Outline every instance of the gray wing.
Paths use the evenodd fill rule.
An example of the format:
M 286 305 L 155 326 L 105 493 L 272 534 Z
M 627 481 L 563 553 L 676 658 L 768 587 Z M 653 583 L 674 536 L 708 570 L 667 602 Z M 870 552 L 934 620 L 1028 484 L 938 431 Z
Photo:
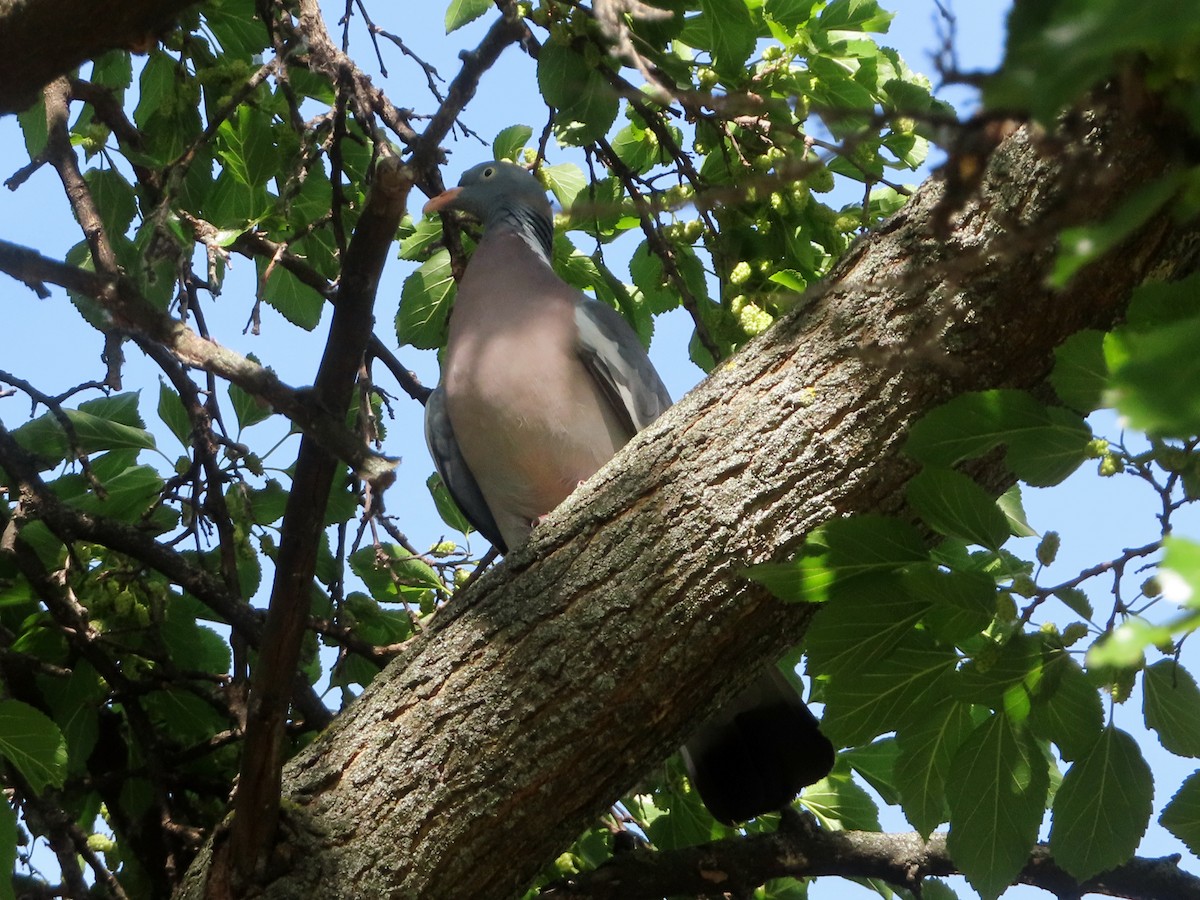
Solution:
M 650 425 L 672 402 L 668 392 L 632 327 L 618 312 L 599 302 L 581 296 L 575 314 L 581 359 L 613 407 L 629 426 L 631 435 Z
M 440 385 L 427 398 L 425 409 L 425 437 L 436 469 L 454 500 L 470 524 L 502 552 L 508 551 L 499 529 L 475 478 L 463 457 L 446 410 L 444 393 Z

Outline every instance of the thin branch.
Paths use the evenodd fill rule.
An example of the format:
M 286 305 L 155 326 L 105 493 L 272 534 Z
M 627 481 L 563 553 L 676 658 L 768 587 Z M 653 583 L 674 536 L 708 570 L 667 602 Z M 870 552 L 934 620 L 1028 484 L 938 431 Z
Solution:
M 164 345 L 184 364 L 198 367 L 234 383 L 289 418 L 306 434 L 310 434 L 355 469 L 357 474 L 381 490 L 394 480 L 395 461 L 373 452 L 339 419 L 316 402 L 309 391 L 287 386 L 271 371 L 235 352 L 203 338 L 177 320 L 157 309 L 142 296 L 132 281 L 122 276 L 111 278 L 52 260 L 30 249 L 0 240 L 0 270 L 27 284 L 53 283 L 96 299 L 116 320 L 145 337 Z
M 801 826 L 782 827 L 776 833 L 742 836 L 673 851 L 621 853 L 600 868 L 549 884 L 538 895 L 543 898 L 586 898 L 590 900 L 635 900 L 682 894 L 720 896 L 753 890 L 769 878 L 800 878 L 827 875 L 884 880 L 898 887 L 917 890 L 923 878 L 961 874 L 946 850 L 946 833 L 934 833 L 927 842 L 917 833 L 882 833 L 858 831 L 826 831 L 805 822 Z M 1179 868 L 1179 856 L 1157 859 L 1135 858 L 1084 883 L 1075 880 L 1055 864 L 1045 845 L 1037 845 L 1017 880 L 1067 898 L 1089 893 L 1140 900 L 1193 900 L 1200 897 L 1200 878 Z

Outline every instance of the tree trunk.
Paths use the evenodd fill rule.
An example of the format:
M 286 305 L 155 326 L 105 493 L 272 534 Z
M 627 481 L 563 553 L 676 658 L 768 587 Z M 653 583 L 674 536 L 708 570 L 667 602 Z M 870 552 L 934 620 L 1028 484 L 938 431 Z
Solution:
M 287 832 L 266 897 L 494 898 L 512 896 L 647 770 L 667 756 L 704 716 L 803 636 L 810 610 L 777 602 L 743 576 L 745 566 L 792 556 L 813 528 L 835 517 L 864 512 L 903 513 L 903 489 L 915 466 L 900 452 L 909 427 L 927 411 L 961 392 L 998 387 L 1034 387 L 1045 381 L 1055 345 L 1081 328 L 1108 328 L 1120 315 L 1132 287 L 1149 277 L 1170 277 L 1187 267 L 1197 236 L 1161 216 L 1058 292 L 1044 286 L 1056 234 L 1065 225 L 1094 220 L 1169 166 L 1165 140 L 1116 111 L 1087 122 L 1087 138 L 1039 148 L 1024 130 L 994 153 L 980 196 L 951 218 L 947 237 L 933 236 L 941 182 L 928 182 L 883 229 L 852 248 L 824 288 L 724 365 L 580 489 L 535 532 L 532 540 L 453 602 L 330 728 L 287 767 L 285 778 Z M 180 896 L 205 897 L 204 874 L 224 845 L 219 836 L 196 861 Z
M 130 49 L 145 53 L 154 45 L 161 30 L 196 0 L 0 0 L 0 115 L 21 111 L 36 102 L 42 88 L 53 79 L 112 49 Z

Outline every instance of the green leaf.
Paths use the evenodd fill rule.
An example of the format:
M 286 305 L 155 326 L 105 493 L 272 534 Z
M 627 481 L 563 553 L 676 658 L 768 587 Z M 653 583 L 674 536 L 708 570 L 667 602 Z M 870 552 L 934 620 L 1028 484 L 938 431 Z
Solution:
M 570 47 L 553 40 L 543 44 L 538 59 L 537 72 L 538 84 L 545 102 L 557 110 L 555 120 L 560 129 L 559 138 L 570 144 L 581 146 L 603 136 L 614 122 L 618 109 L 618 96 L 596 66 Z
M 996 587 L 994 579 L 979 572 L 938 569 L 921 567 L 905 573 L 904 577 L 909 590 L 914 596 L 926 596 L 932 603 L 925 616 L 925 622 L 935 637 L 948 644 L 956 644 L 965 641 L 987 628 L 993 618 L 996 605 Z
M 1152 811 L 1153 776 L 1134 738 L 1110 725 L 1088 754 L 1076 761 L 1066 773 L 1054 799 L 1052 825 L 1049 838 L 1050 849 L 1056 863 L 1080 882 L 1124 863 L 1133 855 L 1148 825 Z
M 90 189 L 103 225 L 109 237 L 125 235 L 137 213 L 137 203 L 132 185 L 117 171 L 110 169 L 92 169 L 85 173 L 84 178 Z
M 681 300 L 679 292 L 672 287 L 665 274 L 661 258 L 650 250 L 648 242 L 642 241 L 631 256 L 629 267 L 634 284 L 641 292 L 650 308 L 657 313 L 667 312 L 680 304 Z
M 256 267 L 260 281 L 263 299 L 280 313 L 290 322 L 310 332 L 319 324 L 325 305 L 325 298 L 321 293 L 302 281 L 281 265 L 275 265 L 262 283 L 269 261 L 261 258 L 256 258 Z
M 1194 608 L 1197 604 L 1197 592 L 1200 588 L 1200 543 L 1169 535 L 1163 542 L 1165 551 L 1158 575 L 1165 598 L 1179 604 Z
M 1048 762 L 1029 735 L 1014 728 L 1007 716 L 997 713 L 975 729 L 959 748 L 948 771 L 948 783 L 955 787 L 946 794 L 950 813 L 949 853 L 984 900 L 995 900 L 1013 881 L 1027 861 L 1044 814 L 1049 785 Z
M 673 784 L 655 796 L 655 801 L 664 812 L 652 820 L 647 830 L 647 836 L 656 847 L 663 849 L 675 849 L 696 845 L 727 834 L 728 830 L 717 823 L 702 805 L 695 790 L 681 791 Z
M 1137 189 L 1122 202 L 1121 206 L 1102 222 L 1064 229 L 1059 238 L 1059 250 L 1050 280 L 1055 287 L 1063 287 L 1077 271 L 1089 263 L 1105 255 L 1157 212 L 1176 194 L 1185 176 L 1183 172 L 1173 172 Z
M 931 465 L 951 466 L 963 460 L 980 456 L 1001 444 L 1008 445 L 1007 464 L 1021 479 L 1037 486 L 1045 486 L 1062 480 L 1084 460 L 1091 432 L 1079 416 L 1060 408 L 1047 408 L 1022 391 L 994 390 L 963 395 L 932 411 L 913 426 L 905 449 L 913 458 Z
M 1173 305 L 1171 321 L 1153 325 L 1130 326 L 1117 329 L 1105 337 L 1104 350 L 1110 373 L 1110 393 L 1105 397 L 1136 427 L 1156 435 L 1186 437 L 1200 433 L 1200 395 L 1192 387 L 1200 381 L 1200 355 L 1195 352 L 1200 336 L 1200 277 L 1194 276 L 1176 283 L 1156 286 L 1150 295 L 1159 298 L 1159 305 Z
M 251 491 L 248 498 L 247 504 L 253 520 L 256 524 L 265 525 L 278 521 L 283 515 L 286 507 L 287 493 L 276 479 L 269 478 L 262 489 Z
M 98 711 L 101 707 L 107 691 L 93 667 L 84 660 L 75 664 L 68 679 L 45 677 L 39 680 L 43 693 L 66 742 L 69 772 L 75 776 L 86 772 L 86 764 L 98 738 Z
M 410 344 L 419 349 L 434 349 L 444 345 L 447 320 L 455 292 L 455 283 L 452 275 L 450 253 L 442 248 L 435 253 L 404 281 L 396 323 L 397 338 L 401 345 Z
M 237 107 L 235 116 L 222 122 L 218 129 L 217 154 L 224 164 L 224 170 L 228 172 L 242 184 L 248 187 L 263 187 L 279 170 L 280 158 L 275 146 L 271 115 L 247 104 Z
M 433 499 L 439 515 L 443 522 L 456 531 L 465 535 L 470 534 L 474 530 L 453 499 L 445 485 L 440 475 L 435 472 L 428 477 L 426 485 Z
M 525 125 L 517 124 L 502 129 L 496 136 L 493 142 L 493 157 L 497 160 L 504 160 L 517 161 L 517 156 L 526 145 L 533 133 L 532 128 Z M 490 1 L 486 4 L 490 6 Z
M 176 70 L 178 63 L 166 53 L 156 49 L 150 53 L 140 75 L 139 84 L 139 100 L 134 112 L 134 121 L 140 128 L 145 128 L 153 116 L 165 107 L 174 97 L 176 82 Z
M 775 22 L 790 30 L 795 29 L 800 25 L 810 20 L 816 4 L 813 0 L 766 0 L 763 8 L 765 15 Z
M 7 873 L 0 880 L 0 900 L 15 900 L 13 880 L 8 873 L 13 873 L 16 863 L 19 839 L 18 823 L 15 811 L 6 800 L 0 800 L 0 872 Z
M 269 404 L 262 400 L 252 395 L 237 385 L 229 384 L 228 393 L 238 423 L 239 431 L 270 418 L 273 412 Z
M 930 606 L 930 601 L 911 594 L 898 574 L 865 576 L 837 584 L 829 602 L 823 605 L 813 620 L 805 637 L 804 645 L 811 672 L 826 674 L 867 668 L 902 642 Z
M 938 879 L 934 878 L 926 878 L 921 881 L 921 891 L 920 896 L 921 900 L 959 900 L 958 896 L 952 888 Z
M 1008 521 L 992 497 L 970 478 L 952 470 L 927 466 L 910 481 L 907 490 L 908 502 L 927 524 L 942 534 L 997 551 L 1009 536 Z
M 399 255 L 401 259 L 416 261 L 424 260 L 440 243 L 442 239 L 442 225 L 440 215 L 430 218 L 422 217 L 413 224 L 409 218 L 402 225 L 402 232 L 403 236 L 400 242 L 400 250 Z M 405 232 L 404 226 L 411 223 L 409 231 Z
M 94 60 L 93 67 L 90 79 L 93 83 L 121 91 L 130 86 L 132 82 L 132 66 L 129 51 L 113 50 L 105 53 Z
M 104 487 L 104 496 L 93 491 L 91 483 L 81 475 L 70 473 L 51 482 L 52 487 L 61 498 L 87 512 L 97 513 L 131 523 L 138 521 L 156 501 L 164 483 L 156 470 L 149 466 L 127 464 L 128 454 L 109 454 L 92 462 L 93 473 Z
M 267 30 L 256 14 L 254 0 L 209 0 L 202 8 L 204 17 L 225 55 L 248 61 L 267 46 L 269 41 Z
M 1143 684 L 1143 710 L 1147 726 L 1155 731 L 1163 747 L 1176 755 L 1188 757 L 1200 757 L 1200 689 L 1189 672 L 1176 660 L 1163 660 L 1145 669 Z
M 659 149 L 657 137 L 651 132 L 632 122 L 620 129 L 610 142 L 618 158 L 634 172 L 641 174 L 649 170 L 658 159 Z
M 700 7 L 709 26 L 707 46 L 712 52 L 713 68 L 724 78 L 740 82 L 747 77 L 746 63 L 754 49 L 757 35 L 755 26 L 746 0 L 701 0 Z
M 900 723 L 896 738 L 900 751 L 895 770 L 895 783 L 900 796 L 900 804 L 909 822 L 926 838 L 938 825 L 947 820 L 946 786 L 952 761 L 958 749 L 976 726 L 966 704 L 950 701 L 939 704 L 924 716 Z
M 1038 537 L 1039 533 L 1029 525 L 1022 501 L 1020 485 L 1015 484 L 996 500 L 997 505 L 1005 515 L 1009 524 L 1010 534 L 1017 537 Z
M 955 697 L 975 703 L 984 704 L 996 709 L 1002 708 L 1011 689 L 1022 686 L 1031 692 L 1039 684 L 1042 673 L 1041 643 L 1037 635 L 1017 631 L 995 652 L 981 651 L 957 672 L 954 687 Z M 987 650 L 992 650 L 994 645 L 985 645 Z
M 444 591 L 445 587 L 431 567 L 402 548 L 391 545 L 384 545 L 380 547 L 364 547 L 349 557 L 351 569 L 369 589 L 373 598 L 379 602 L 413 601 L 419 599 L 419 595 L 428 590 Z
M 184 746 L 201 743 L 228 727 L 228 723 L 216 710 L 213 705 L 190 691 L 176 688 L 150 692 L 140 700 L 162 735 Z
M 878 831 L 880 827 L 878 809 L 866 791 L 852 780 L 845 766 L 840 766 L 827 777 L 805 789 L 800 800 L 801 805 L 815 815 L 823 827 L 828 830 L 855 830 Z
M 49 785 L 61 788 L 67 773 L 67 748 L 65 738 L 56 724 L 42 712 L 19 700 L 0 700 L 0 752 L 21 774 L 36 794 Z
M 762 564 L 746 570 L 746 576 L 764 585 L 776 596 L 791 602 L 822 602 L 827 599 L 829 586 L 837 581 L 865 574 L 895 571 L 911 563 L 929 559 L 923 538 L 914 527 L 898 519 L 880 516 L 861 515 L 829 522 L 813 532 L 796 561 L 779 564 Z
M 1034 486 L 1048 486 L 1060 483 L 1080 466 L 1087 457 L 1087 449 L 1093 435 L 1086 423 L 1077 413 L 1061 407 L 1043 407 L 1038 422 L 1025 424 L 1010 434 L 1007 440 L 1006 463 L 1020 479 Z
M 824 30 L 858 31 L 880 33 L 886 33 L 894 14 L 881 10 L 876 0 L 834 0 L 822 12 L 818 19 L 818 25 Z
M 445 32 L 449 34 L 485 14 L 493 5 L 492 0 L 451 0 L 445 14 Z M 505 157 L 495 157 L 500 160 Z
M 1104 726 L 1103 706 L 1099 693 L 1078 664 L 1065 651 L 1056 651 L 1048 656 L 1041 685 L 1034 693 L 1033 702 L 1028 723 L 1034 734 L 1057 745 L 1063 759 L 1069 761 L 1076 760 L 1089 751 L 1099 737 Z
M 44 150 L 48 141 L 48 131 L 44 101 L 39 92 L 37 102 L 25 110 L 17 114 L 17 119 L 20 126 L 28 154 L 31 160 L 37 158 Z
M 546 185 L 553 193 L 558 201 L 564 208 L 568 208 L 579 194 L 586 186 L 587 180 L 582 170 L 576 165 L 572 163 L 564 163 L 552 166 L 543 166 L 540 170 L 540 174 Z
M 900 801 L 895 784 L 894 771 L 900 751 L 895 738 L 883 738 L 870 744 L 839 753 L 838 759 L 845 762 L 877 792 L 886 803 L 894 805 Z
M 951 466 L 965 460 L 983 455 L 1007 439 L 1010 424 L 1017 414 L 1019 406 L 1029 410 L 1036 402 L 1022 392 L 996 390 L 963 394 L 932 410 L 912 426 L 904 450 L 916 460 L 932 465 Z
M 1071 336 L 1055 350 L 1055 365 L 1049 379 L 1061 401 L 1081 413 L 1088 413 L 1100 407 L 1104 390 L 1107 384 L 1109 373 L 1104 357 L 1104 332 L 1096 330 L 1083 330 Z
M 1193 855 L 1200 856 L 1200 770 L 1189 776 L 1164 809 L 1159 820 L 1160 824 L 1186 845 Z
M 825 690 L 826 705 L 821 728 L 839 746 L 853 746 L 896 728 L 902 722 L 921 716 L 947 697 L 951 673 L 959 657 L 954 653 L 929 646 L 910 646 L 904 645 L 866 672 L 846 671 L 830 678 Z
M 192 424 L 178 394 L 164 382 L 160 380 L 159 402 L 157 408 L 157 412 L 160 419 L 184 447 L 190 447 L 191 443 Z

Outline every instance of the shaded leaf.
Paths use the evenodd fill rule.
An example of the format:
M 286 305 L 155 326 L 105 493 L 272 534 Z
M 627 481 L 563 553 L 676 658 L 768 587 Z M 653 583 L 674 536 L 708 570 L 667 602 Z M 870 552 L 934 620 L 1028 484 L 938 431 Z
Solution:
M 900 796 L 900 804 L 910 823 L 925 837 L 947 819 L 946 786 L 952 761 L 958 749 L 975 727 L 968 705 L 951 701 L 937 705 L 923 717 L 899 723 L 896 740 L 900 750 L 895 769 L 895 784 Z
M 1104 332 L 1096 330 L 1086 330 L 1075 333 L 1055 349 L 1055 366 L 1049 378 L 1058 396 L 1065 404 L 1082 413 L 1088 413 L 1100 407 L 1103 393 L 1108 381 L 1108 368 L 1104 358 Z
M 910 481 L 907 490 L 907 497 L 912 506 L 925 522 L 940 533 L 997 551 L 1009 535 L 1008 521 L 992 497 L 970 478 L 952 470 L 927 466 Z
M 994 900 L 1010 885 L 1027 861 L 1043 817 L 1049 785 L 1048 762 L 1030 737 L 1015 728 L 1006 715 L 997 713 L 975 729 L 959 748 L 949 769 L 949 781 L 955 788 L 946 795 L 951 816 L 948 848 L 953 859 L 984 900 Z
M 21 774 L 29 783 L 34 792 L 39 793 L 48 785 L 58 787 L 62 785 L 67 773 L 67 748 L 65 738 L 56 724 L 42 712 L 20 701 L 7 699 L 0 701 L 0 752 Z
M 160 380 L 159 400 L 157 407 L 157 412 L 160 419 L 184 447 L 190 447 L 191 441 L 192 425 L 181 399 L 178 394 L 164 382 Z
M 310 331 L 316 328 L 321 319 L 325 304 L 325 297 L 281 265 L 274 266 L 263 281 L 269 261 L 260 257 L 255 260 L 263 299 L 293 324 Z
M 19 839 L 18 825 L 15 811 L 7 801 L 0 801 L 0 872 L 6 873 L 5 877 L 0 879 L 0 900 L 15 900 L 13 880 L 7 873 L 13 873 L 15 869 Z
M 1185 844 L 1194 855 L 1200 856 L 1200 770 L 1189 776 L 1164 809 L 1159 820 L 1160 824 Z
M 1109 726 L 1090 751 L 1075 762 L 1067 772 L 1055 796 L 1049 846 L 1055 862 L 1080 881 L 1126 862 L 1134 853 L 1148 825 L 1152 810 L 1153 776 L 1134 739 L 1124 732 Z
M 894 729 L 902 722 L 921 715 L 946 698 L 951 673 L 958 659 L 957 654 L 928 646 L 910 646 L 904 645 L 867 672 L 847 671 L 831 677 L 825 688 L 826 706 L 822 721 L 822 730 L 839 746 L 853 746 Z
M 1048 656 L 1043 682 L 1035 693 L 1028 723 L 1035 734 L 1056 744 L 1063 759 L 1069 761 L 1077 759 L 1090 750 L 1100 735 L 1104 725 L 1103 706 L 1099 693 L 1078 664 L 1065 651 L 1056 651 Z
M 1163 747 L 1176 755 L 1188 757 L 1200 757 L 1200 690 L 1191 674 L 1176 660 L 1163 660 L 1145 669 L 1143 684 L 1143 710 L 1147 726 L 1155 731 Z

